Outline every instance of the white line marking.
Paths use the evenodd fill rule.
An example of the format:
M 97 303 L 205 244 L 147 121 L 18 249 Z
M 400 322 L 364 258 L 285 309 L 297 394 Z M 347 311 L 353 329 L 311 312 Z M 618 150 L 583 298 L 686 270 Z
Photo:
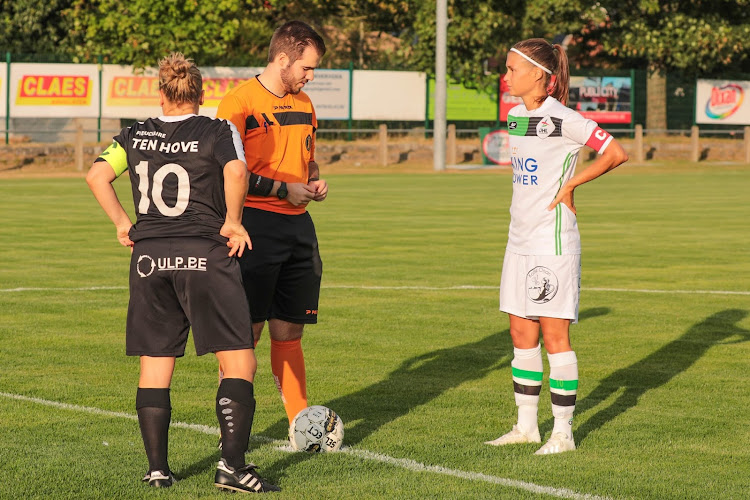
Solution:
M 473 285 L 461 285 L 440 287 L 418 286 L 387 286 L 365 285 L 322 285 L 322 289 L 345 289 L 368 290 L 417 290 L 430 291 L 453 290 L 499 290 L 499 286 Z M 740 295 L 745 296 L 750 295 L 750 291 L 703 290 L 677 290 L 610 288 L 592 287 L 583 287 L 581 291 L 604 292 L 634 293 L 671 294 L 712 295 Z M 39 287 L 35 288 L 27 287 L 0 289 L 0 293 L 22 292 L 71 291 L 123 290 L 128 290 L 127 286 L 96 286 L 94 287 Z
M 602 288 L 582 288 L 583 291 L 593 291 L 616 292 L 641 293 L 651 293 L 674 294 L 706 294 L 729 295 L 750 295 L 750 291 L 735 291 L 713 290 L 661 290 L 639 289 Z
M 610 498 L 587 494 L 582 494 L 572 490 L 539 485 L 532 483 L 474 472 L 470 472 L 438 466 L 426 465 L 410 459 L 396 458 L 385 455 L 351 447 L 344 447 L 339 451 L 365 460 L 379 462 L 417 472 L 429 472 L 451 476 L 472 481 L 480 481 L 557 497 L 579 500 L 608 500 Z M 127 413 L 104 410 L 98 408 L 75 405 L 10 393 L 0 392 L 0 396 L 7 398 L 49 406 L 54 408 L 137 421 L 137 415 Z M 169 426 L 216 436 L 219 436 L 219 428 L 210 426 L 180 422 L 172 422 Z M 251 440 L 274 444 L 279 450 L 292 452 L 286 441 L 276 440 L 265 436 L 251 435 Z
M 95 286 L 93 287 L 24 287 L 4 289 L 0 289 L 0 292 L 10 292 L 43 291 L 85 291 L 108 290 L 127 290 L 128 286 Z

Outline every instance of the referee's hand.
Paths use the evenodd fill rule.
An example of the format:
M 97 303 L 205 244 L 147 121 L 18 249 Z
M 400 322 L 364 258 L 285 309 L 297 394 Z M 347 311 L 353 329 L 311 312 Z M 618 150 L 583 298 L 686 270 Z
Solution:
M 251 240 L 246 230 L 241 223 L 229 222 L 227 220 L 220 230 L 220 234 L 228 239 L 227 245 L 230 249 L 228 256 L 230 257 L 234 256 L 241 257 L 246 249 L 251 250 L 252 246 Z

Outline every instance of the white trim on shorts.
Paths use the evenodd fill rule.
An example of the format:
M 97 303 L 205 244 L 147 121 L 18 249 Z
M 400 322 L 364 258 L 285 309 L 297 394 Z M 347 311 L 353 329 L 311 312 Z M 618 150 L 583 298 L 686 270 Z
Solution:
M 539 317 L 570 319 L 572 323 L 577 323 L 580 291 L 581 267 L 581 254 L 561 255 L 520 255 L 506 250 L 503 264 L 499 296 L 500 300 L 499 309 L 504 312 L 527 319 L 538 320 Z

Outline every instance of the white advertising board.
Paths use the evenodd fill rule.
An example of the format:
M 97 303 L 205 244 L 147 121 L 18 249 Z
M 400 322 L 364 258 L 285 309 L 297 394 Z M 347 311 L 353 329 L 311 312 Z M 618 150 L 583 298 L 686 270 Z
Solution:
M 707 80 L 699 79 L 696 83 L 695 123 L 702 124 L 743 125 L 750 125 L 750 103 L 746 97 L 750 97 L 750 81 L 736 80 Z
M 0 63 L 0 117 L 7 117 L 7 84 L 8 86 L 7 77 L 7 63 Z M 5 124 L 4 122 L 0 124 L 0 128 L 5 129 Z
M 11 117 L 43 117 L 47 118 L 58 117 L 99 117 L 99 89 L 97 64 L 48 64 L 12 63 L 11 68 L 10 84 Z
M 424 121 L 426 109 L 426 74 L 421 72 L 357 70 L 353 72 L 353 80 L 352 91 L 354 96 L 352 106 L 352 118 L 358 120 Z
M 314 72 L 314 79 L 306 84 L 303 89 L 308 95 L 313 103 L 318 120 L 334 119 L 345 120 L 349 118 L 349 107 L 350 73 L 348 70 L 338 70 L 316 69 Z

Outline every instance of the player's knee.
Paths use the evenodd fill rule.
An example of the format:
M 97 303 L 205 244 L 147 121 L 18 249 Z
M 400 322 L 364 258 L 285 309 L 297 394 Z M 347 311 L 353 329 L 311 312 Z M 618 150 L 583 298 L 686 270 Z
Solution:
M 301 339 L 303 334 L 304 324 L 298 324 L 276 319 L 269 320 L 269 330 L 272 340 L 279 341 L 291 341 Z

